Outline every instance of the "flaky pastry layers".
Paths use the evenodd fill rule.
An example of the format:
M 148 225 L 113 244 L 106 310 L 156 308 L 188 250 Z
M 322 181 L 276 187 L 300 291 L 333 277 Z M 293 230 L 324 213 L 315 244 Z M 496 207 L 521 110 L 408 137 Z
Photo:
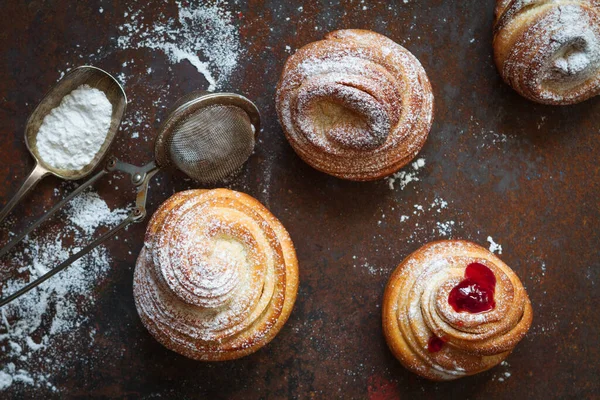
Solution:
M 328 33 L 323 40 L 311 43 L 301 48 L 287 60 L 277 88 L 276 105 L 279 119 L 286 137 L 299 156 L 312 167 L 339 178 L 361 181 L 378 179 L 395 172 L 412 160 L 423 146 L 431 127 L 433 116 L 433 98 L 431 86 L 423 67 L 410 52 L 385 36 L 367 30 L 347 29 Z
M 498 70 L 505 81 L 523 96 L 533 101 L 546 104 L 563 105 L 578 103 L 597 95 L 600 91 L 600 0 L 500 0 L 497 1 L 493 43 L 495 60 Z
M 424 246 L 407 257 L 392 274 L 385 290 L 382 312 L 384 334 L 392 352 L 406 368 L 424 377 L 434 380 L 452 380 L 486 370 L 496 365 L 506 358 L 518 342 L 524 337 L 532 322 L 532 308 L 528 297 L 519 279 L 511 269 L 496 256 L 484 248 L 469 242 L 456 240 L 435 242 Z M 450 293 L 464 278 L 466 267 L 473 263 L 482 264 L 491 270 L 496 280 L 494 299 L 495 307 L 489 311 L 477 313 L 457 312 L 449 302 Z M 436 340 L 442 345 L 431 351 L 431 340 Z
M 206 361 L 219 361 L 239 358 L 254 352 L 272 340 L 288 319 L 295 301 L 298 283 L 297 259 L 291 239 L 282 224 L 257 200 L 245 194 L 225 189 L 191 190 L 177 193 L 163 203 L 153 216 L 147 229 L 144 246 L 138 258 L 134 276 L 134 298 L 141 320 L 151 334 L 167 348 L 190 358 Z

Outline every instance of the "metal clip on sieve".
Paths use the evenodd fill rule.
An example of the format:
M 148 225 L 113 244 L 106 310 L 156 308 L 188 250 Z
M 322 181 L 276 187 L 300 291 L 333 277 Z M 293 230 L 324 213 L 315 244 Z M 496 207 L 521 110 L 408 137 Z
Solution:
M 69 201 L 110 171 L 119 171 L 130 175 L 132 183 L 137 187 L 136 205 L 126 219 L 57 266 L 16 292 L 0 300 L 0 307 L 4 306 L 55 275 L 133 222 L 141 222 L 146 214 L 146 204 L 149 181 L 160 169 L 172 166 L 180 170 L 196 181 L 206 184 L 216 182 L 238 171 L 251 155 L 255 144 L 255 137 L 260 129 L 260 116 L 257 107 L 248 99 L 240 95 L 228 93 L 217 93 L 195 92 L 180 99 L 160 128 L 155 144 L 155 161 L 141 167 L 125 163 L 113 158 L 108 161 L 105 168 L 80 186 L 4 247 L 0 252 L 0 257 L 4 256 L 25 237 L 64 206 Z

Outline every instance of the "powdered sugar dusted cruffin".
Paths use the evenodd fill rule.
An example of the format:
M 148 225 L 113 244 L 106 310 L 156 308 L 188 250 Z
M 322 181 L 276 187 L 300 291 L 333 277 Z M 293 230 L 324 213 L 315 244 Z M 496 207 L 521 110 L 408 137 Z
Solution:
M 193 190 L 177 193 L 165 202 L 154 215 L 148 226 L 144 247 L 137 261 L 134 278 L 134 298 L 142 321 L 151 334 L 166 347 L 190 358 L 207 361 L 220 361 L 238 358 L 254 352 L 274 338 L 287 319 L 295 302 L 298 280 L 297 260 L 291 239 L 279 221 L 255 199 L 245 194 L 225 189 Z
M 494 49 L 496 65 L 504 80 L 523 96 L 539 103 L 560 105 L 573 104 L 586 100 L 600 93 L 600 3 L 596 0 L 503 0 L 497 2 L 494 35 Z
M 422 66 L 410 52 L 385 36 L 370 31 L 349 29 L 331 32 L 323 40 L 306 45 L 289 58 L 286 64 L 277 89 L 277 108 L 279 119 L 288 140 L 300 157 L 314 168 L 340 178 L 362 181 L 378 179 L 396 172 L 414 158 L 422 147 L 431 127 L 433 116 L 433 97 L 430 83 Z
M 495 255 L 482 247 L 466 241 L 454 240 L 435 242 L 425 245 L 407 257 L 392 274 L 386 287 L 382 309 L 384 333 L 390 349 L 406 368 L 420 375 L 433 380 L 451 380 L 481 372 L 501 363 L 525 335 L 532 323 L 532 306 L 522 283 L 513 271 Z M 449 294 L 463 279 L 466 267 L 473 263 L 482 264 L 492 272 L 496 281 L 494 299 L 495 305 L 491 310 L 475 313 L 456 311 L 449 302 Z M 432 338 L 441 340 L 444 344 L 439 351 L 430 351 L 429 342 Z

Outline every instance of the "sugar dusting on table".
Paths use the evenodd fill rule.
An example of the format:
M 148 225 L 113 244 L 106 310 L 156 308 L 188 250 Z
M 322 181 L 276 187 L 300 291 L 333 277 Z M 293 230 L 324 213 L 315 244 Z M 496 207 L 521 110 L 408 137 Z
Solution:
M 241 53 L 237 27 L 231 22 L 233 18 L 231 12 L 224 9 L 223 5 L 227 2 L 217 1 L 211 4 L 189 5 L 184 6 L 182 2 L 177 2 L 178 12 L 176 19 L 164 17 L 151 24 L 144 20 L 144 7 L 134 2 L 130 6 L 128 11 L 124 16 L 127 21 L 118 27 L 120 34 L 117 40 L 117 46 L 122 49 L 135 48 L 144 48 L 163 52 L 171 63 L 175 64 L 185 60 L 192 64 L 205 78 L 209 85 L 208 91 L 216 90 L 227 80 L 235 68 Z
M 511 377 L 512 374 L 509 370 L 510 365 L 507 361 L 502 361 L 496 369 L 494 369 L 494 374 L 491 380 L 495 380 L 499 382 L 503 382 L 507 380 Z
M 100 281 L 106 276 L 110 268 L 111 260 L 105 246 L 99 246 L 89 254 L 56 276 L 0 310 L 0 391 L 15 385 L 24 385 L 47 388 L 53 391 L 58 391 L 51 380 L 56 369 L 67 368 L 73 360 L 80 361 L 81 355 L 59 350 L 61 344 L 66 344 L 75 337 L 81 339 L 86 328 L 88 336 L 93 337 L 95 331 L 85 325 L 95 300 L 95 290 Z M 68 226 L 58 231 L 40 229 L 40 236 L 27 237 L 21 250 L 12 255 L 12 260 L 4 265 L 11 265 L 12 277 L 1 287 L 3 295 L 12 293 L 31 280 L 43 274 L 89 242 L 90 236 L 100 227 L 114 226 L 127 216 L 127 209 L 110 210 L 105 201 L 95 192 L 87 191 L 68 204 L 64 217 Z
M 502 253 L 502 245 L 499 244 L 495 242 L 493 238 L 490 236 L 487 237 L 487 242 L 489 242 L 489 251 L 493 253 L 503 254 Z
M 464 222 L 459 218 L 461 213 L 451 207 L 451 203 L 440 197 L 435 197 L 430 200 L 425 198 L 421 204 L 404 204 L 393 207 L 388 211 L 382 214 L 377 222 L 377 226 L 383 228 L 393 226 L 406 243 L 423 243 L 435 240 L 456 238 L 456 229 L 464 229 Z M 352 259 L 353 267 L 361 270 L 373 276 L 388 276 L 396 266 L 392 263 L 379 264 L 374 260 L 368 260 L 353 254 Z M 375 242 L 384 243 L 384 251 L 388 254 L 392 254 L 397 248 L 397 242 L 389 240 L 389 235 L 382 233 L 377 233 L 373 238 L 374 242 L 369 245 L 379 253 L 379 249 Z M 425 165 L 416 161 L 417 166 L 411 168 L 418 169 Z M 402 210 L 395 208 L 402 206 Z
M 175 65 L 184 66 L 187 62 L 199 72 L 198 83 L 193 83 L 194 89 L 219 90 L 227 86 L 230 78 L 244 52 L 239 36 L 239 27 L 230 9 L 231 3 L 219 0 L 204 4 L 189 4 L 180 0 L 173 3 L 157 2 L 151 3 L 133 0 L 126 3 L 126 12 L 116 15 L 105 9 L 104 14 L 109 14 L 117 26 L 117 35 L 108 44 L 98 48 L 91 48 L 84 43 L 65 51 L 75 62 L 66 62 L 65 68 L 59 71 L 61 79 L 72 67 L 80 65 L 82 58 L 89 64 L 100 64 L 118 59 L 122 60 L 120 70 L 111 71 L 119 82 L 125 86 L 129 102 L 127 111 L 121 123 L 121 134 L 127 133 L 132 140 L 152 141 L 155 133 L 153 128 L 162 121 L 156 117 L 158 111 L 168 109 L 172 104 L 172 93 L 179 80 L 171 78 L 169 82 L 155 80 L 153 75 L 167 73 L 171 76 L 177 73 L 174 69 Z M 150 22 L 150 15 L 159 17 Z M 203 86 L 202 78 L 207 81 Z M 140 69 L 146 72 L 140 74 Z
M 391 176 L 386 178 L 386 180 L 390 189 L 394 190 L 396 183 L 402 191 L 410 182 L 420 181 L 418 174 L 421 169 L 425 166 L 425 158 L 419 158 L 403 169 L 395 173 Z

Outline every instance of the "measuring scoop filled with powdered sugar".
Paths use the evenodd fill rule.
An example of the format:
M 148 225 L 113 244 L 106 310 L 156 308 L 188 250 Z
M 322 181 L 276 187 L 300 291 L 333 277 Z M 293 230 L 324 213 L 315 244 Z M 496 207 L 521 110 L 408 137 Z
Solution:
M 101 69 L 89 66 L 82 66 L 70 71 L 48 92 L 30 116 L 27 122 L 25 132 L 25 141 L 28 149 L 36 161 L 36 165 L 19 190 L 0 212 L 0 223 L 21 199 L 45 176 L 51 174 L 66 180 L 78 180 L 90 174 L 101 161 L 114 140 L 127 104 L 125 92 L 118 82 L 109 74 Z

